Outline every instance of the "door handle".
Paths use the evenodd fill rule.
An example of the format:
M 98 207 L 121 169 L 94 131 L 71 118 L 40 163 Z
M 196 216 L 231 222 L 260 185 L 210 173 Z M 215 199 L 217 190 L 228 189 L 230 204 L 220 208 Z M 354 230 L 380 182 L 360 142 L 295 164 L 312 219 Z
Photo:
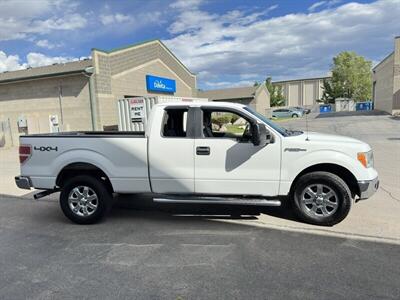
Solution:
M 200 147 L 196 147 L 196 154 L 199 155 L 210 155 L 210 147 L 206 146 L 198 146 Z

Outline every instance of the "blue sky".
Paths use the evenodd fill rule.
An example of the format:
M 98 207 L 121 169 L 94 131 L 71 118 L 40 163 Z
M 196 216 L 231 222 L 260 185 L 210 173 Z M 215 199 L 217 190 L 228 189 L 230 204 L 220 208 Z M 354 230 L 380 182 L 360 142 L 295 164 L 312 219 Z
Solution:
M 400 0 L 358 1 L 330 0 L 283 1 L 231 0 L 160 0 L 150 1 L 30 0 L 0 0 L 0 72 L 73 60 L 89 56 L 91 48 L 111 49 L 150 39 L 160 38 L 193 72 L 198 73 L 198 87 L 204 89 L 221 88 L 231 86 L 245 86 L 272 76 L 274 80 L 321 76 L 327 75 L 334 55 L 344 50 L 353 50 L 376 63 L 393 50 L 393 37 L 400 35 Z

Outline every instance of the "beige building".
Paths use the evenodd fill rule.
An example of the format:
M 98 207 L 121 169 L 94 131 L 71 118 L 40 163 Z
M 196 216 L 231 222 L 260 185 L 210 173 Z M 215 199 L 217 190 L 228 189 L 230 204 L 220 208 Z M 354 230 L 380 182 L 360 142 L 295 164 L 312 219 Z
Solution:
M 7 138 L 9 143 L 16 143 L 18 134 L 29 133 L 43 133 L 61 130 L 65 131 L 84 130 L 102 130 L 118 124 L 117 100 L 129 96 L 150 96 L 165 95 L 189 97 L 197 97 L 196 76 L 185 67 L 161 41 L 154 40 L 111 51 L 92 49 L 91 59 L 9 72 L 0 73 L 0 147 Z M 148 82 L 148 76 L 164 79 L 174 85 L 172 89 L 167 91 L 150 88 Z
M 374 108 L 378 110 L 385 111 L 391 114 L 400 114 L 400 36 L 395 38 L 394 51 L 373 68 L 372 72 L 373 80 L 373 94 Z
M 312 78 L 291 80 L 283 81 L 277 81 L 272 84 L 276 86 L 281 86 L 283 95 L 286 100 L 285 106 L 304 106 L 308 107 L 316 104 L 317 100 L 321 99 L 323 92 L 323 81 L 331 79 L 331 77 L 321 77 L 317 78 Z
M 238 103 L 248 105 L 258 112 L 268 116 L 268 111 L 270 107 L 270 95 L 264 83 L 258 86 L 231 88 L 213 90 L 201 91 L 198 92 L 197 96 L 201 98 L 207 98 L 211 101 L 222 101 Z

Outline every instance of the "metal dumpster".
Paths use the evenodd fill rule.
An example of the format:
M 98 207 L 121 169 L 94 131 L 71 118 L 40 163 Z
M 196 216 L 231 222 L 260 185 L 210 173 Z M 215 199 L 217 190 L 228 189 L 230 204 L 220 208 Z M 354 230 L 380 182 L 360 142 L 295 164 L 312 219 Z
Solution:
M 323 104 L 325 105 L 320 105 L 320 113 L 327 113 L 332 112 L 332 106 L 329 104 Z
M 372 102 L 368 101 L 366 102 L 360 102 L 356 103 L 356 111 L 367 111 L 372 110 Z

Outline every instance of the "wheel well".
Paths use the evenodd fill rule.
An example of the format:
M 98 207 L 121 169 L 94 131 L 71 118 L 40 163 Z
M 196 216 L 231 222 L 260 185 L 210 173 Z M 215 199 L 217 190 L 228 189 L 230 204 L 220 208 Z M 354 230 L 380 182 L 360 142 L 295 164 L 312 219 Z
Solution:
M 66 166 L 61 170 L 57 177 L 56 182 L 57 187 L 62 188 L 69 178 L 72 178 L 79 175 L 88 175 L 96 178 L 104 182 L 111 193 L 113 192 L 113 188 L 111 183 L 107 175 L 99 168 L 93 164 L 87 163 L 77 162 L 79 163 L 73 163 Z
M 331 173 L 336 175 L 346 182 L 351 192 L 353 197 L 356 195 L 360 196 L 360 192 L 357 180 L 353 174 L 347 169 L 339 165 L 333 164 L 318 164 L 307 168 L 298 174 L 293 182 L 290 193 L 292 193 L 295 186 L 300 177 L 305 174 L 312 172 L 319 171 L 323 171 Z

